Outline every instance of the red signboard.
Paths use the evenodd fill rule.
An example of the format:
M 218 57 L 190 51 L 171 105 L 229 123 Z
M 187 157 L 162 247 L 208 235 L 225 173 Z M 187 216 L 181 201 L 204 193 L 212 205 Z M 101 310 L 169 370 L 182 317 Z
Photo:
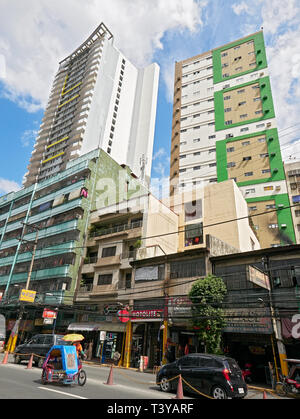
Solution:
M 129 312 L 126 310 L 119 310 L 117 314 L 118 315 L 118 319 L 123 323 L 127 323 L 130 319 L 129 316 Z
M 153 309 L 155 310 L 136 310 L 132 311 L 131 316 L 132 314 L 132 321 L 161 321 L 161 320 L 163 317 L 163 310 L 159 310 Z
M 54 319 L 56 319 L 57 315 L 57 312 L 52 310 L 44 309 L 43 314 L 43 318 Z

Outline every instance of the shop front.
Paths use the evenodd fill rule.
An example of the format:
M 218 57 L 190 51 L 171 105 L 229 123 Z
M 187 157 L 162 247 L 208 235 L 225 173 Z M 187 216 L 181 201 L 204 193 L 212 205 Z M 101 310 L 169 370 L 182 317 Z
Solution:
M 268 308 L 255 309 L 240 309 L 226 310 L 226 326 L 223 331 L 223 348 L 225 353 L 236 360 L 241 368 L 244 369 L 246 364 L 251 365 L 252 382 L 271 384 L 270 365 L 280 368 L 280 364 L 278 362 L 278 358 L 275 338 L 273 336 L 273 328 L 271 314 Z
M 108 322 L 82 323 L 73 323 L 68 326 L 68 332 L 74 332 L 82 334 L 85 338 L 83 342 L 83 347 L 86 353 L 88 360 L 96 360 L 100 363 L 114 363 L 114 354 L 118 351 L 121 355 L 123 350 L 126 332 L 126 325 L 121 323 L 115 323 L 106 321 Z

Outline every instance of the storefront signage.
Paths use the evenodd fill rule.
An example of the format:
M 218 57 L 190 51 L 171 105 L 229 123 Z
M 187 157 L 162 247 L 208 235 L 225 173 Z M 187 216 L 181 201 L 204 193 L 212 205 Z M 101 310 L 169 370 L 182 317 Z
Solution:
M 52 310 L 44 309 L 43 314 L 43 318 L 46 319 L 44 318 L 51 319 L 56 319 L 57 315 L 57 312 Z
M 271 334 L 273 332 L 271 316 L 269 309 L 255 309 L 251 310 L 247 309 L 229 309 L 225 311 L 225 318 L 226 326 L 223 331 L 226 333 L 248 333 Z
M 179 318 L 182 317 L 186 318 L 186 316 L 191 316 L 191 308 L 192 304 L 191 300 L 187 297 L 182 296 L 184 297 L 169 297 L 168 302 L 168 313 L 169 317 L 175 317 Z
M 43 323 L 45 325 L 49 325 L 53 324 L 54 320 L 53 318 L 44 318 Z
M 104 306 L 103 312 L 105 316 L 112 314 L 116 314 L 120 309 L 120 304 L 112 304 Z
M 33 303 L 35 300 L 36 295 L 36 291 L 26 290 L 27 289 L 22 289 L 20 293 L 19 301 L 20 299 L 20 301 Z
M 119 321 L 123 322 L 121 323 L 126 323 L 130 320 L 129 313 L 127 310 L 119 310 L 117 314 L 118 316 Z
M 250 282 L 254 283 L 254 284 L 264 288 L 270 290 L 270 284 L 268 276 L 259 270 L 251 266 L 249 266 L 249 278 Z
M 161 321 L 161 320 L 163 316 L 163 310 L 135 310 L 131 312 L 132 320 L 136 322 L 139 321 L 145 322 L 146 321 Z

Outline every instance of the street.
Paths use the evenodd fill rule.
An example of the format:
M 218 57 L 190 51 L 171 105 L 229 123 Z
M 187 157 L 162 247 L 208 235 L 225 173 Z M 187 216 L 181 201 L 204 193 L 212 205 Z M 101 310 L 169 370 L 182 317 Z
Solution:
M 155 384 L 155 375 L 148 373 L 141 373 L 137 371 L 117 368 L 113 368 L 113 377 L 112 381 L 113 385 L 107 385 L 110 368 L 84 364 L 84 368 L 88 377 L 86 385 L 83 388 L 76 385 L 68 386 L 64 386 L 52 383 L 44 386 L 41 382 L 41 369 L 34 367 L 31 369 L 27 369 L 27 362 L 17 365 L 13 363 L 13 358 L 10 354 L 8 364 L 0 364 L 0 399 L 93 399 L 112 400 L 110 401 L 123 400 L 171 400 L 175 398 L 175 393 L 163 393 Z M 250 389 L 246 399 L 262 399 L 264 395 L 262 391 Z M 184 399 L 189 400 L 203 400 L 203 397 L 184 393 Z M 280 397 L 267 393 L 267 399 L 277 399 Z M 0 362 L 3 361 L 3 353 L 0 357 Z

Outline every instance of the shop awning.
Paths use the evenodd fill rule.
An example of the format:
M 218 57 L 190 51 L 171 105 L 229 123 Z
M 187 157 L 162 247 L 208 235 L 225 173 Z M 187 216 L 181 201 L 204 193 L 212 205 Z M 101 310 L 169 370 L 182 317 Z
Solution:
M 102 322 L 100 323 L 73 323 L 68 326 L 68 330 L 71 331 L 98 331 L 117 332 L 125 332 L 126 330 L 126 324 L 123 324 Z M 135 330 L 138 325 L 133 325 L 133 331 L 136 331 Z

